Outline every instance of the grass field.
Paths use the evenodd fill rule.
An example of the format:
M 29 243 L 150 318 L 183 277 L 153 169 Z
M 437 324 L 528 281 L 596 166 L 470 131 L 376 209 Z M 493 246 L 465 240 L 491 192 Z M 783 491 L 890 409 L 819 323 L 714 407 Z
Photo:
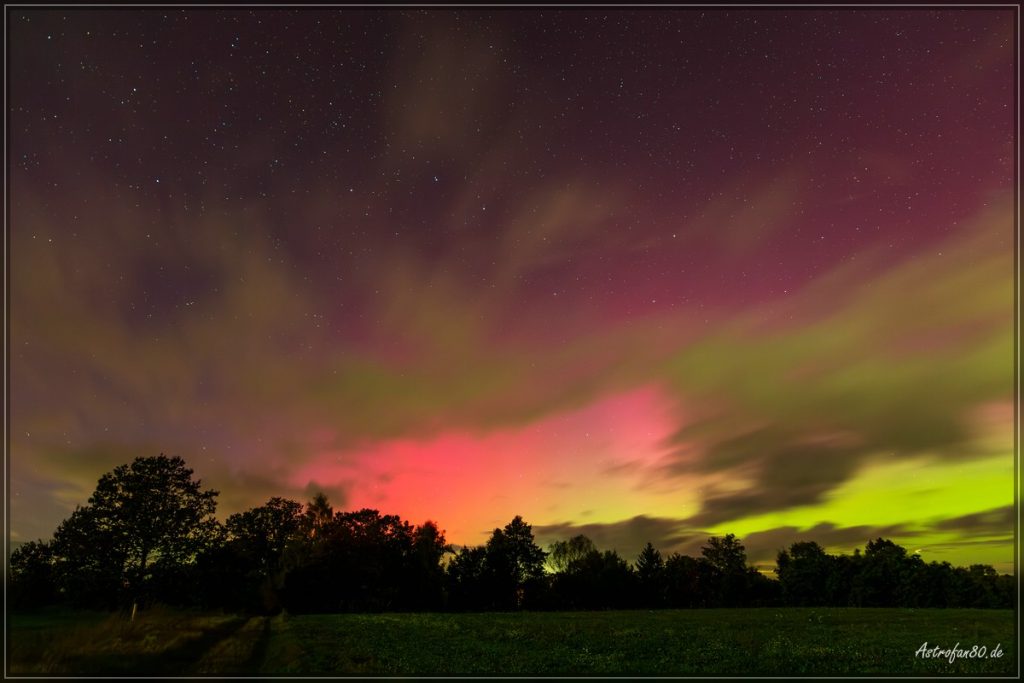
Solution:
M 141 613 L 133 625 L 124 616 L 58 612 L 8 616 L 7 674 L 217 675 L 334 675 L 355 674 L 414 675 L 759 675 L 864 674 L 953 675 L 1016 674 L 1015 613 L 989 610 L 833 609 L 747 609 L 473 614 L 406 614 L 279 616 L 273 618 L 202 614 L 156 609 Z M 944 659 L 914 656 L 924 642 L 944 648 L 1001 647 L 1002 657 Z

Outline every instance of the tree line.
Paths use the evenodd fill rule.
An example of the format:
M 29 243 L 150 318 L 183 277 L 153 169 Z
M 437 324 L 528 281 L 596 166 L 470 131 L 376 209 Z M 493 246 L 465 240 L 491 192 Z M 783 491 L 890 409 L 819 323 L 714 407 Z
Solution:
M 673 553 L 665 557 L 649 542 L 631 563 L 613 550 L 600 551 L 586 535 L 552 543 L 546 551 L 535 542 L 531 526 L 518 516 L 493 532 L 485 545 L 454 550 L 434 521 L 416 525 L 376 510 L 335 511 L 322 493 L 305 504 L 279 497 L 220 522 L 214 517 L 218 492 L 204 489 L 181 458 L 162 456 L 137 459 L 102 476 L 93 495 L 60 524 L 50 542 L 36 541 L 19 546 L 9 557 L 8 600 L 17 609 L 55 604 L 112 609 L 157 603 L 253 613 L 371 611 L 676 608 L 767 606 L 861 606 L 1013 608 L 1016 581 L 986 565 L 955 567 L 946 562 L 926 562 L 890 540 L 878 538 L 850 555 L 831 555 L 815 542 L 797 542 L 778 553 L 774 579 L 748 565 L 744 546 L 733 534 L 709 538 L 699 558 Z

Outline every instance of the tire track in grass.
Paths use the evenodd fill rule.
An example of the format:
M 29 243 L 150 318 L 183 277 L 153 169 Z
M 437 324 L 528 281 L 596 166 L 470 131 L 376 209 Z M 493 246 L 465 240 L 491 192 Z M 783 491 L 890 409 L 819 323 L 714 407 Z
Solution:
M 261 641 L 261 652 L 259 657 L 254 656 L 250 664 L 254 672 L 262 675 L 277 674 L 311 674 L 312 668 L 306 649 L 302 646 L 289 625 L 290 617 L 283 612 L 267 622 L 267 641 Z
M 244 674 L 258 671 L 265 657 L 270 633 L 270 621 L 268 617 L 258 616 L 250 618 L 239 628 L 229 633 L 206 650 L 193 667 L 193 674 Z
M 186 637 L 180 644 L 154 652 L 127 652 L 103 651 L 91 654 L 68 657 L 60 668 L 70 673 L 81 674 L 134 675 L 179 675 L 188 673 L 210 650 L 245 626 L 246 620 L 240 617 L 230 619 L 216 626 L 204 630 L 196 637 Z M 149 639 L 158 642 L 161 636 L 154 633 L 143 639 L 143 647 Z

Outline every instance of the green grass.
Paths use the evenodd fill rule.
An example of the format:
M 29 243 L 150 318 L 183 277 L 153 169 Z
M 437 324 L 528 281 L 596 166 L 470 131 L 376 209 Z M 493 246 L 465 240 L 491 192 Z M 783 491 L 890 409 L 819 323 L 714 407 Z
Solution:
M 133 626 L 122 617 L 10 618 L 8 673 L 331 675 L 359 674 L 410 675 L 857 675 L 862 674 L 953 675 L 1015 674 L 1016 670 L 1015 617 L 1012 611 L 875 609 L 726 609 L 694 610 L 472 614 L 283 615 L 270 619 L 169 612 L 143 613 Z M 944 660 L 915 657 L 915 651 L 925 642 L 943 647 L 1002 646 L 1002 658 Z

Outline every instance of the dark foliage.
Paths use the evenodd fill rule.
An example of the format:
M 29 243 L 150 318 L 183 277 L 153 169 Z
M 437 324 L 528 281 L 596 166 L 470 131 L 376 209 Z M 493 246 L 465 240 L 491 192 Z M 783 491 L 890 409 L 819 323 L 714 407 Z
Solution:
M 1013 608 L 1015 592 L 1013 576 L 998 575 L 992 567 L 985 565 L 973 565 L 969 568 L 954 568 L 947 562 L 925 563 L 918 555 L 908 555 L 906 549 L 887 539 L 878 538 L 868 543 L 863 554 L 858 551 L 851 556 L 832 556 L 815 543 L 794 543 L 789 550 L 779 551 L 776 570 L 785 604 L 796 606 L 833 606 L 942 608 L 946 607 Z
M 642 550 L 635 563 L 639 590 L 639 604 L 643 607 L 657 607 L 665 604 L 667 597 L 667 579 L 665 563 L 660 553 L 649 541 Z
M 483 610 L 491 606 L 489 599 L 490 591 L 486 569 L 486 548 L 482 546 L 462 548 L 447 566 L 448 606 L 459 611 Z
M 50 544 L 39 543 L 12 558 L 12 592 L 20 600 L 29 594 L 37 595 L 36 602 L 55 599 L 78 606 L 113 608 L 140 601 L 182 602 L 182 593 L 187 594 L 191 583 L 171 578 L 187 573 L 199 554 L 218 541 L 218 524 L 214 518 L 216 491 L 204 491 L 181 459 L 162 456 L 138 459 L 103 476 L 86 506 L 77 508 L 57 529 Z
M 394 515 L 382 515 L 376 510 L 364 509 L 356 512 L 335 513 L 332 519 L 317 526 L 309 526 L 307 533 L 294 536 L 286 553 L 282 596 L 284 607 L 293 612 L 373 611 L 438 607 L 441 601 L 440 559 L 447 550 L 443 534 L 431 521 L 418 528 Z
M 557 573 L 552 580 L 552 599 L 549 604 L 558 609 L 571 609 L 626 608 L 635 606 L 639 586 L 636 572 L 614 551 L 591 550 L 587 555 L 573 561 L 565 571 Z
M 518 516 L 503 528 L 495 529 L 485 545 L 453 550 L 434 521 L 415 526 L 397 516 L 370 509 L 336 512 L 321 493 L 306 505 L 276 497 L 261 506 L 230 516 L 222 527 L 214 518 L 216 491 L 203 491 L 181 459 L 160 456 L 123 465 L 101 478 L 93 496 L 59 525 L 52 541 L 22 544 L 10 557 L 8 596 L 12 607 L 22 609 L 58 604 L 116 609 L 136 600 L 255 613 L 296 612 L 561 609 L 688 608 L 759 606 L 813 606 L 1013 608 L 1016 581 L 986 565 L 954 567 L 947 563 L 927 563 L 893 542 L 879 537 L 851 555 L 831 555 L 815 542 L 798 542 L 778 553 L 775 581 L 748 565 L 744 545 L 733 534 L 709 538 L 698 558 L 673 553 L 666 558 L 649 542 L 631 565 L 613 550 L 601 552 L 585 535 L 553 543 L 548 554 L 535 543 L 531 526 Z
M 41 541 L 34 541 L 25 544 L 13 551 L 10 560 L 10 569 L 11 585 L 8 594 L 9 606 L 16 608 L 51 605 L 58 600 L 58 594 L 56 586 L 52 545 Z

